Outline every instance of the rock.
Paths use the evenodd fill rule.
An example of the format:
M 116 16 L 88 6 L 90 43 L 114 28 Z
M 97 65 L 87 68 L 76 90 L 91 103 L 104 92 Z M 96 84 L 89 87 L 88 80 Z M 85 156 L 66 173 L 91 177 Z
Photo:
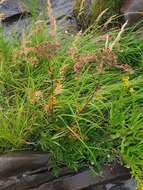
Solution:
M 49 156 L 49 155 L 45 153 L 27 152 L 24 152 L 20 153 L 12 153 L 0 156 L 0 178 L 6 178 L 10 176 L 19 175 L 25 172 L 26 172 L 38 169 L 47 165 L 48 164 Z
M 89 190 L 93 190 L 98 188 L 98 190 L 105 190 L 103 184 L 105 184 L 111 182 L 118 179 L 119 180 L 128 179 L 130 175 L 129 171 L 121 166 L 118 165 L 113 167 L 114 171 L 112 173 L 106 165 L 101 172 L 97 175 L 93 175 L 90 169 L 87 169 L 83 171 L 79 172 L 75 172 L 71 170 L 69 170 L 65 168 L 61 168 L 60 173 L 58 178 L 51 173 L 53 172 L 48 171 L 48 168 L 42 169 L 38 171 L 34 171 L 30 173 L 24 173 L 20 178 L 16 178 L 14 177 L 7 180 L 3 180 L 3 182 L 1 182 L 0 190 L 52 190 L 80 190 L 82 189 L 87 190 L 86 187 Z
M 95 186 L 94 186 L 87 188 L 81 190 L 106 190 L 106 189 L 105 185 L 97 185 Z
M 0 190 L 29 190 L 31 188 L 38 189 L 44 186 L 45 183 L 55 180 L 57 178 L 51 173 L 53 172 L 48 171 L 48 167 L 47 170 L 45 167 L 44 171 L 42 168 L 38 170 L 41 172 L 35 171 L 32 173 L 27 174 L 23 174 L 20 178 L 13 178 L 13 181 L 10 177 L 7 182 L 6 179 L 1 187 L 0 185 Z M 74 175 L 75 173 L 74 171 L 68 170 L 66 169 L 68 168 L 62 168 L 60 171 L 60 176 L 65 176 Z
M 28 9 L 24 3 L 21 2 L 23 1 L 17 0 L 5 0 L 1 3 L 0 4 L 0 13 L 4 14 L 3 15 L 2 20 L 1 18 L 2 22 L 12 22 L 19 19 L 20 18 L 25 17 L 23 16 L 28 16 L 30 15 L 30 11 L 29 13 Z
M 52 8 L 53 14 L 55 17 L 57 22 L 58 28 L 63 29 L 61 30 L 73 32 L 77 31 L 77 24 L 75 19 L 73 15 L 74 3 L 75 0 L 53 0 L 51 1 L 52 3 Z
M 4 0 L 0 5 L 0 13 L 5 15 L 2 18 L 2 25 L 6 34 L 7 34 L 9 37 L 14 30 L 14 33 L 20 35 L 21 31 L 26 30 L 30 28 L 30 24 L 32 20 L 31 13 L 30 2 L 35 1 L 33 0 Z M 58 29 L 71 32 L 76 32 L 77 30 L 77 25 L 75 20 L 73 16 L 72 15 L 74 4 L 74 0 L 51 0 L 52 4 L 52 13 L 55 17 L 57 21 Z M 38 2 L 38 4 L 34 5 L 34 10 L 37 20 L 39 19 L 39 15 L 43 14 L 42 18 L 40 15 L 40 20 L 44 18 L 48 25 L 49 24 L 50 24 L 48 19 L 47 16 L 47 0 L 41 0 L 36 2 Z
M 91 170 L 87 170 L 77 173 L 70 174 L 62 176 L 56 179 L 49 181 L 49 182 L 42 185 L 37 188 L 31 190 L 79 190 L 83 189 L 86 190 L 88 187 L 88 190 L 92 190 L 96 189 L 97 190 L 97 187 L 101 190 L 101 187 L 103 188 L 104 186 L 99 186 L 99 185 L 108 183 L 115 180 L 120 179 L 125 179 L 129 178 L 130 175 L 127 170 L 121 167 L 117 166 L 115 166 L 114 169 L 114 173 L 111 172 L 108 167 L 104 167 L 100 174 L 95 176 L 92 174 Z M 21 190 L 23 190 L 22 188 Z M 102 189 L 103 190 L 105 189 Z
M 107 184 L 106 186 L 106 190 L 136 190 L 136 183 L 134 179 L 132 178 L 127 180 L 121 181 L 122 180 L 117 180 L 116 183 L 112 184 Z
M 130 190 L 128 188 L 121 186 L 113 186 L 113 187 L 109 189 L 111 190 Z
M 137 23 L 138 22 L 142 20 L 143 20 L 143 13 L 142 15 L 143 9 L 143 1 L 141 0 L 124 0 L 121 8 L 121 13 L 123 14 L 125 22 L 126 21 L 128 21 L 128 24 L 131 25 L 136 25 Z
M 137 186 L 135 179 L 131 178 L 131 179 L 125 181 L 124 184 L 125 187 L 131 190 L 135 190 Z

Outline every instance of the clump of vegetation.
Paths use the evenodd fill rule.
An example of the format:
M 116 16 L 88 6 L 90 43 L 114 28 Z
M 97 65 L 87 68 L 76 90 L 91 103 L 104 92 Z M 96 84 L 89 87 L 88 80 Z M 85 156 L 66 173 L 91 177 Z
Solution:
M 0 130 L 0 148 L 1 152 L 17 150 L 41 150 L 50 152 L 52 159 L 57 162 L 52 162 L 52 167 L 65 165 L 76 170 L 81 167 L 92 166 L 97 170 L 106 163 L 116 160 L 124 163 L 127 167 L 131 168 L 132 174 L 139 180 L 142 175 L 143 167 L 143 132 L 142 128 L 143 124 L 143 78 L 142 74 L 143 62 L 143 37 L 136 39 L 130 31 L 124 33 L 125 24 L 120 31 L 116 31 L 112 30 L 105 34 L 100 33 L 100 31 L 93 31 L 89 33 L 79 33 L 74 36 L 67 34 L 61 34 L 56 31 L 56 21 L 50 12 L 51 30 L 50 34 L 44 21 L 34 25 L 30 32 L 23 33 L 21 40 L 14 39 L 10 41 L 3 36 L 3 32 L 0 33 L 0 121 L 1 125 Z M 50 2 L 47 10 L 51 11 Z
M 121 5 L 122 1 L 123 0 L 115 0 L 117 1 L 109 0 L 97 0 L 93 1 L 89 0 L 76 0 L 75 3 L 75 17 L 76 17 L 79 24 L 82 29 L 84 30 L 90 26 L 96 23 L 97 24 L 98 17 L 102 17 L 102 19 L 100 19 L 100 23 L 98 21 L 98 24 L 103 24 L 107 18 L 111 17 L 110 19 L 111 21 L 114 20 L 114 25 L 118 23 L 119 24 L 115 18 L 115 16 L 119 15 Z M 113 22 L 111 22 L 112 24 L 113 26 Z

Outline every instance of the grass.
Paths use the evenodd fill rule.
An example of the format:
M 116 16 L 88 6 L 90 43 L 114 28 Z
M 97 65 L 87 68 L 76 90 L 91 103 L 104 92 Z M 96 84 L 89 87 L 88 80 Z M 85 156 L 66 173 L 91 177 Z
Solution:
M 102 19 L 100 19 L 100 23 L 98 22 L 99 25 L 103 24 L 107 18 L 111 17 L 112 22 L 109 23 L 112 25 L 118 25 L 119 23 L 115 17 L 116 16 L 120 17 L 119 16 L 120 9 L 122 1 L 120 0 L 112 1 L 114 0 L 96 0 L 91 2 L 91 1 L 80 0 L 76 0 L 75 3 L 75 12 L 74 10 L 79 26 L 84 30 L 90 26 L 91 24 L 96 23 L 97 25 L 97 19 L 99 16 L 100 15 Z M 113 21 L 114 19 L 114 23 Z
M 142 175 L 143 167 L 143 133 L 142 129 L 143 123 L 143 78 L 142 74 L 143 62 L 143 37 L 135 38 L 133 33 L 129 31 L 122 31 L 112 30 L 106 34 L 102 34 L 99 30 L 86 33 L 79 33 L 74 36 L 70 34 L 55 33 L 55 27 L 53 26 L 54 35 L 52 37 L 43 21 L 38 24 L 33 25 L 30 31 L 23 33 L 21 40 L 14 38 L 10 40 L 6 39 L 1 30 L 0 37 L 0 121 L 1 125 L 0 130 L 0 151 L 3 152 L 19 150 L 23 150 L 35 151 L 40 150 L 49 152 L 51 155 L 51 167 L 56 168 L 65 165 L 76 170 L 88 166 L 92 167 L 97 171 L 106 163 L 117 160 L 123 163 L 130 168 L 133 175 L 138 181 Z

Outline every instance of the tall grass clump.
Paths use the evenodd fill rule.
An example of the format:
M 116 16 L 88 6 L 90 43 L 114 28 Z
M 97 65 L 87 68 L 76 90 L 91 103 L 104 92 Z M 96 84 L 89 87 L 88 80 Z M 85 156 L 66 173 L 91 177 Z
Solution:
M 102 15 L 102 19 L 101 19 L 99 24 L 101 25 L 101 24 L 105 23 L 106 19 L 109 18 L 110 18 L 110 23 L 113 27 L 114 26 L 120 25 L 119 24 L 115 18 L 116 17 L 118 17 L 119 20 L 119 17 L 120 9 L 122 1 L 120 0 L 113 1 L 111 0 L 97 0 L 93 1 L 87 0 L 75 0 L 75 6 L 74 10 L 75 16 L 80 27 L 84 30 L 88 28 L 90 26 L 96 23 L 99 16 L 100 15 Z M 114 19 L 114 23 L 113 21 Z
M 84 33 L 79 32 L 74 36 L 70 34 L 64 34 L 57 32 L 55 19 L 52 15 L 50 0 L 48 3 L 48 9 L 51 25 L 51 32 L 44 22 L 35 23 L 31 28 L 30 32 L 23 32 L 22 36 L 20 40 L 14 39 L 10 41 L 4 37 L 2 31 L 0 34 L 0 121 L 1 125 L 0 130 L 0 148 L 1 152 L 20 150 L 41 150 L 49 152 L 51 156 L 51 166 L 56 168 L 65 165 L 76 170 L 84 167 L 91 166 L 97 171 L 105 164 L 114 161 L 121 162 L 131 169 L 132 174 L 139 181 L 142 175 L 143 167 L 143 132 L 142 128 L 143 124 L 143 78 L 142 74 L 143 60 L 143 38 L 136 39 L 130 31 L 125 32 L 125 25 L 118 31 L 111 30 L 107 33 L 102 34 L 100 31 Z

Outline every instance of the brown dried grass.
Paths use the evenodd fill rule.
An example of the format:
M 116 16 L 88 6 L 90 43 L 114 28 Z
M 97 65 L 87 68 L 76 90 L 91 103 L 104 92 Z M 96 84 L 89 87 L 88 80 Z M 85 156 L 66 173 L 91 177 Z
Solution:
M 111 49 L 107 48 L 101 48 L 95 53 L 91 53 L 81 54 L 75 59 L 75 63 L 73 67 L 74 71 L 76 74 L 80 74 L 86 65 L 90 65 L 88 64 L 93 63 L 96 65 L 96 70 L 98 74 L 103 74 L 103 73 L 106 68 L 110 69 L 112 68 L 116 68 L 126 72 L 133 73 L 133 69 L 128 65 L 126 64 L 122 64 L 118 62 L 118 58 L 117 56 Z
M 57 31 L 57 26 L 55 17 L 53 16 L 52 9 L 52 5 L 50 0 L 47 0 L 47 7 L 48 15 L 50 23 L 51 29 L 51 35 L 52 37 L 56 37 Z

